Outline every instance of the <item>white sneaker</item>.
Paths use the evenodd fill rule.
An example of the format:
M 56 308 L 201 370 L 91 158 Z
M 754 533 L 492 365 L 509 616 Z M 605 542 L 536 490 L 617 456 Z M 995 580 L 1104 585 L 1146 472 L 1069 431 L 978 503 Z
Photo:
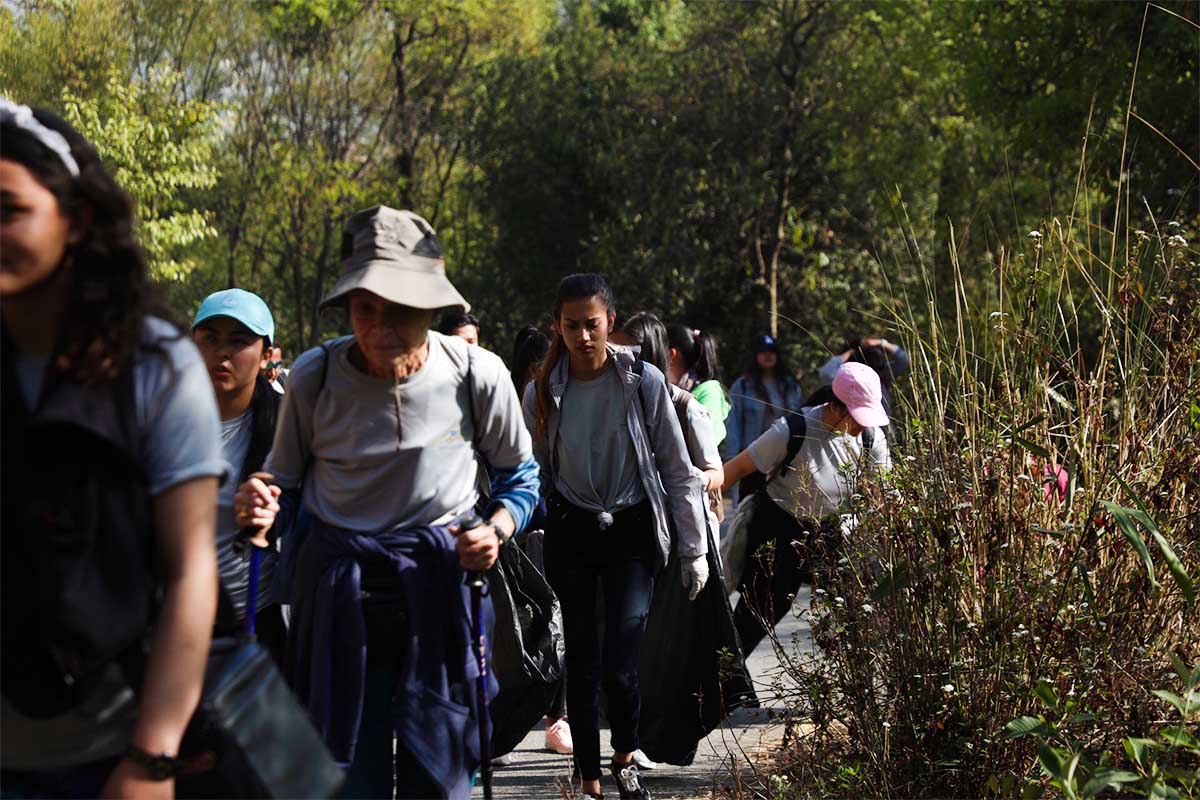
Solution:
M 570 727 L 565 717 L 546 727 L 544 745 L 546 749 L 558 754 L 567 755 L 573 754 L 573 742 Z
M 508 753 L 493 759 L 491 761 L 492 766 L 499 767 L 508 766 L 515 763 L 519 760 L 515 752 L 510 752 Z
M 658 768 L 659 764 L 649 759 L 641 749 L 633 751 L 632 757 L 632 761 L 640 770 L 647 771 L 651 771 Z

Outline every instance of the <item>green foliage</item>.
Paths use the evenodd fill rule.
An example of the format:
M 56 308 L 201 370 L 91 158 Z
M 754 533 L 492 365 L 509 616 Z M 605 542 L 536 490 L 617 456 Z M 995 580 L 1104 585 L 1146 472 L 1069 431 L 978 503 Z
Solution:
M 1197 790 L 1195 737 L 1200 670 L 1183 666 L 1200 662 L 1200 628 L 1193 583 L 1200 557 L 1194 477 L 1200 473 L 1200 439 L 1186 412 L 1200 395 L 1197 349 L 1200 338 L 1200 262 L 1182 224 L 1163 225 L 1174 234 L 1149 239 L 1125 261 L 1095 263 L 1067 220 L 1041 226 L 999 261 L 989 293 L 975 303 L 959 281 L 955 314 L 902 323 L 914 365 L 912 381 L 897 397 L 909 422 L 889 428 L 894 464 L 885 482 L 863 482 L 849 509 L 859 521 L 852 535 L 812 544 L 814 596 L 808 616 L 820 655 L 784 648 L 789 704 L 815 731 L 796 740 L 781 762 L 797 796 L 820 796 L 848 764 L 860 771 L 854 796 L 1097 796 L 1110 793 L 1193 797 Z M 1116 290 L 1129 273 L 1139 276 L 1136 294 Z M 1066 492 L 1059 495 L 1056 476 L 1066 469 Z
M 65 119 L 91 141 L 118 181 L 134 199 L 139 221 L 139 237 L 149 256 L 155 277 L 165 281 L 178 281 L 195 267 L 194 245 L 218 234 L 205 211 L 194 208 L 189 200 L 200 190 L 211 188 L 217 183 L 217 172 L 212 165 L 211 106 L 200 102 L 177 103 L 169 93 L 175 77 L 165 72 L 154 75 L 148 82 L 129 83 L 114 72 L 101 91 L 85 99 L 64 88 L 61 101 Z
M 1005 734 L 1014 739 L 1030 736 L 1036 741 L 1039 766 L 1050 785 L 1067 798 L 1098 797 L 1110 789 L 1152 798 L 1195 797 L 1200 789 L 1200 742 L 1191 731 L 1200 721 L 1200 663 L 1191 671 L 1175 656 L 1178 681 L 1186 689 L 1183 697 L 1168 690 L 1156 689 L 1150 693 L 1169 704 L 1178 718 L 1168 725 L 1160 726 L 1155 737 L 1126 736 L 1121 741 L 1121 749 L 1132 769 L 1119 769 L 1108 766 L 1119 754 L 1104 752 L 1097 754 L 1072 733 L 1083 716 L 1056 702 L 1045 704 L 1055 719 L 1020 717 L 1005 725 Z M 1041 782 L 1030 777 L 1026 784 L 1028 790 L 1040 793 Z
M 792 364 L 806 377 L 844 340 L 884 328 L 897 307 L 915 322 L 952 310 L 956 282 L 974 305 L 989 292 L 1002 242 L 1015 240 L 1040 219 L 1078 205 L 1092 253 L 1104 253 L 1119 182 L 1121 147 L 1134 155 L 1121 166 L 1146 197 L 1121 199 L 1135 217 L 1184 217 L 1194 180 L 1181 170 L 1198 120 L 1190 23 L 1156 7 L 1107 3 L 1082 14 L 1074 4 L 828 3 L 807 0 L 690 4 L 669 0 L 539 0 L 514 7 L 502 0 L 259 0 L 228 5 L 173 0 L 22 0 L 0 7 L 0 88 L 13 97 L 58 108 L 74 97 L 131 178 L 146 217 L 142 231 L 181 312 L 188 313 L 207 291 L 238 283 L 262 293 L 277 310 L 283 343 L 291 354 L 337 329 L 317 316 L 316 304 L 338 275 L 338 231 L 345 216 L 367 203 L 412 207 L 434 222 L 447 247 L 449 272 L 484 316 L 484 342 L 503 351 L 515 327 L 545 317 L 554 283 L 565 272 L 591 268 L 608 274 L 627 310 L 648 309 L 718 334 L 728 383 L 746 362 L 745 342 L 760 330 L 779 327 Z M 144 142 L 147 170 L 127 159 Z M 1080 164 L 1077 144 L 1090 129 L 1089 148 Z M 148 185 L 161 169 L 169 186 Z M 123 118 L 136 133 L 118 137 Z M 1132 89 L 1131 128 L 1123 124 Z

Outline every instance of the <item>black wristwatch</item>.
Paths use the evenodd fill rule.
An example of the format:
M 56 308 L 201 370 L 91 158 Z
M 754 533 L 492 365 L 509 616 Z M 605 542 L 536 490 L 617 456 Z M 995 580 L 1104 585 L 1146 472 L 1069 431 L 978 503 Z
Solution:
M 142 768 L 148 775 L 151 780 L 158 781 L 163 781 L 173 778 L 178 774 L 181 764 L 180 759 L 163 754 L 157 755 L 152 754 L 136 746 L 131 744 L 124 755 L 126 759 Z

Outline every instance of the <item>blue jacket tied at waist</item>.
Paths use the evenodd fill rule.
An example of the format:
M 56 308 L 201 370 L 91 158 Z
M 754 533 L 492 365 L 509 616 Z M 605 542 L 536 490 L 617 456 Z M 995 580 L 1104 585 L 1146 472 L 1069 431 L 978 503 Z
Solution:
M 335 758 L 347 766 L 353 758 L 363 708 L 366 664 L 366 632 L 360 599 L 363 566 L 375 575 L 382 570 L 396 579 L 389 587 L 397 593 L 407 621 L 393 707 L 395 734 L 401 743 L 443 788 L 446 797 L 469 797 L 471 776 L 480 763 L 476 685 L 479 672 L 472 646 L 469 594 L 451 536 L 444 527 L 415 527 L 368 535 L 330 526 L 313 516 L 302 514 L 302 526 L 308 528 L 290 566 L 291 625 L 285 666 L 289 682 L 310 713 Z M 490 599 L 485 597 L 483 611 L 490 650 L 493 615 Z M 498 692 L 494 676 L 489 681 L 488 699 Z

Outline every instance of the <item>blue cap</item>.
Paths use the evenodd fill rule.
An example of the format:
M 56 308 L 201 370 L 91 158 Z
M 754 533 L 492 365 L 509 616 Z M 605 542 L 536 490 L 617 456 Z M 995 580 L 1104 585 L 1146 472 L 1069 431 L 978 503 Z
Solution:
M 203 301 L 195 317 L 192 325 L 193 329 L 209 318 L 222 316 L 235 319 L 254 333 L 265 337 L 273 344 L 275 326 L 271 312 L 265 302 L 257 295 L 241 289 L 234 288 L 211 294 Z
M 778 352 L 778 345 L 775 338 L 767 334 L 756 336 L 752 343 L 752 352 L 756 354 L 766 351 L 771 351 Z

